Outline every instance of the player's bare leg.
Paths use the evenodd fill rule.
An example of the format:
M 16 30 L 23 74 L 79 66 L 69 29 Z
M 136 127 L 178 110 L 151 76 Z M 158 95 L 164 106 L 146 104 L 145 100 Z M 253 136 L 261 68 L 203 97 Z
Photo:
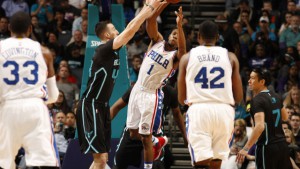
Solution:
M 108 161 L 108 153 L 94 153 L 93 156 L 94 160 L 90 167 L 90 169 L 105 169 L 107 161 Z
M 151 168 L 152 168 L 153 158 L 153 148 L 152 139 L 152 135 L 140 135 L 142 136 L 142 140 L 144 151 L 144 168 L 148 168 L 146 166 L 147 164 L 151 164 Z
M 208 169 L 210 167 L 212 158 L 205 160 L 196 162 L 195 164 L 194 162 L 194 168 L 197 169 Z
M 210 164 L 210 169 L 220 169 L 221 167 L 222 160 L 218 159 L 215 159 L 211 161 Z

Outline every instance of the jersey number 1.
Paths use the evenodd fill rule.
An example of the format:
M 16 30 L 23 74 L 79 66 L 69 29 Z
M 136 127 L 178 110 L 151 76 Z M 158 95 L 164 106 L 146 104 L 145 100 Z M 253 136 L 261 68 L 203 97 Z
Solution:
M 202 83 L 201 87 L 206 89 L 209 88 L 224 88 L 224 83 L 218 83 L 219 80 L 224 77 L 224 69 L 223 69 L 220 67 L 214 67 L 208 72 L 211 74 L 217 73 L 217 77 L 216 75 L 209 83 L 209 86 L 208 83 L 209 79 L 207 77 L 207 67 L 202 67 L 196 76 L 194 80 L 195 83 Z
M 13 79 L 5 78 L 3 78 L 3 80 L 6 84 L 11 85 L 16 85 L 19 81 L 20 80 L 19 73 L 19 64 L 15 61 L 6 61 L 3 65 L 4 68 L 10 67 L 14 68 L 11 71 L 11 75 L 15 76 L 14 77 Z M 27 84 L 35 85 L 38 81 L 38 64 L 34 61 L 27 61 L 22 65 L 25 69 L 26 68 L 30 66 L 34 68 L 30 71 L 30 75 L 34 78 L 23 77 L 23 81 Z

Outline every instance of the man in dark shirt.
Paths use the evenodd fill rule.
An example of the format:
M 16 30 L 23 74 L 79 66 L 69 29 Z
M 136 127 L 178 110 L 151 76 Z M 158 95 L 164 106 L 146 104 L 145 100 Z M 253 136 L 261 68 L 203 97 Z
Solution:
M 282 101 L 278 95 L 273 92 L 268 90 L 267 87 L 271 81 L 271 74 L 266 70 L 259 69 L 255 69 L 251 72 L 249 81 L 248 81 L 250 89 L 253 90 L 255 97 L 251 101 L 251 105 L 250 112 L 252 117 L 254 121 L 255 126 L 251 135 L 244 147 L 239 152 L 237 156 L 236 161 L 243 162 L 245 157 L 248 153 L 249 150 L 253 145 L 256 141 L 256 165 L 258 169 L 290 169 L 292 168 L 289 156 L 289 150 L 285 140 L 285 136 L 283 131 L 281 122 L 288 119 L 288 115 L 283 107 Z
M 130 134 L 129 129 L 125 127 L 116 152 L 113 169 L 127 169 L 130 165 L 132 166 L 139 167 L 142 160 L 141 153 L 143 149 L 143 143 L 139 140 L 135 140 L 130 138 Z M 186 147 L 187 145 L 187 141 L 185 127 L 183 118 L 180 111 L 177 99 L 177 93 L 175 89 L 169 85 L 165 85 L 162 89 L 164 93 L 163 106 L 163 117 L 168 113 L 168 109 L 171 108 L 173 113 L 174 118 L 182 134 Z M 113 104 L 110 110 L 111 116 L 111 120 L 116 116 L 118 112 L 128 104 L 130 95 L 132 87 L 126 91 L 126 93 Z M 162 161 L 166 161 L 165 157 L 161 156 L 158 160 L 154 162 L 153 169 L 159 169 Z
M 94 161 L 89 169 L 104 169 L 108 158 L 108 151 L 110 150 L 111 128 L 111 123 L 108 103 L 114 86 L 115 80 L 117 78 L 119 66 L 119 59 L 118 50 L 129 41 L 138 30 L 140 26 L 146 19 L 152 15 L 156 8 L 162 4 L 159 0 L 151 0 L 142 10 L 128 25 L 120 35 L 112 23 L 106 22 L 101 22 L 97 24 L 95 30 L 96 34 L 101 40 L 102 44 L 96 49 L 90 69 L 89 78 L 86 91 L 84 93 L 78 105 L 77 113 L 76 113 L 78 133 L 80 146 L 83 153 L 93 153 Z

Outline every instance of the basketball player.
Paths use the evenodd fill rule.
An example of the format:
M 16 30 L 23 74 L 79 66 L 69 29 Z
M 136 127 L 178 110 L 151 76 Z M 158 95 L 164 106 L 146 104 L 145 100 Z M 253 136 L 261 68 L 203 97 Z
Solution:
M 97 35 L 101 40 L 102 44 L 96 49 L 90 71 L 90 75 L 87 86 L 88 86 L 79 103 L 76 115 L 77 115 L 77 126 L 79 137 L 79 141 L 82 153 L 93 153 L 94 161 L 90 168 L 93 169 L 104 169 L 108 158 L 108 151 L 110 150 L 111 130 L 111 121 L 109 115 L 109 107 L 108 103 L 114 86 L 115 80 L 118 76 L 119 62 L 119 57 L 118 53 L 119 49 L 129 41 L 138 30 L 141 24 L 149 17 L 153 14 L 161 2 L 158 0 L 151 0 L 133 20 L 128 24 L 126 28 L 120 35 L 112 23 L 106 22 L 101 22 L 97 24 L 95 30 Z
M 130 134 L 131 138 L 140 139 L 142 140 L 144 149 L 144 169 L 152 168 L 153 160 L 156 160 L 160 156 L 161 148 L 167 144 L 167 137 L 152 137 L 152 133 L 158 133 L 161 127 L 161 112 L 163 96 L 162 87 L 175 69 L 178 67 L 180 58 L 186 51 L 184 32 L 182 26 L 182 20 L 183 18 L 181 6 L 176 14 L 177 29 L 173 29 L 169 37 L 168 41 L 164 41 L 161 34 L 158 31 L 156 19 L 157 17 L 168 4 L 166 1 L 160 7 L 155 14 L 150 17 L 146 22 L 147 26 L 147 32 L 151 40 L 148 51 L 145 55 L 144 59 L 139 72 L 138 79 L 131 92 L 128 107 L 127 126 L 130 130 Z M 154 148 L 152 143 L 152 142 L 154 143 Z M 177 49 L 178 46 L 178 53 Z
M 229 144 L 234 125 L 234 116 L 235 112 L 234 107 L 235 103 L 241 102 L 243 97 L 242 83 L 239 73 L 239 63 L 235 54 L 229 52 L 224 48 L 215 46 L 218 39 L 218 27 L 213 21 L 204 21 L 199 28 L 198 42 L 200 43 L 200 46 L 194 48 L 188 53 L 184 55 L 180 63 L 178 79 L 178 97 L 181 104 L 188 104 L 190 106 L 187 112 L 187 134 L 189 145 L 189 150 L 194 168 L 206 168 L 219 169 L 221 164 L 222 160 L 227 158 L 229 154 Z
M 4 40 L 0 42 L 0 132 L 0 168 L 9 169 L 15 169 L 15 157 L 20 147 L 24 147 L 26 154 L 25 158 L 27 166 L 31 166 L 35 168 L 52 169 L 59 168 L 59 159 L 54 142 L 49 113 L 44 101 L 47 97 L 47 87 L 48 89 L 48 103 L 54 103 L 58 97 L 58 91 L 55 80 L 53 64 L 53 58 L 49 50 L 41 47 L 39 43 L 27 38 L 30 34 L 32 29 L 30 16 L 26 13 L 22 12 L 17 12 L 10 18 L 10 29 L 12 33 L 12 37 Z
M 142 160 L 141 157 L 141 153 L 143 149 L 143 143 L 139 140 L 130 139 L 130 135 L 129 128 L 125 127 L 117 149 L 116 151 L 113 169 L 126 169 L 130 166 L 139 167 Z M 169 85 L 165 85 L 162 90 L 164 92 L 162 117 L 166 115 L 169 108 L 171 108 L 173 113 L 174 120 L 175 120 L 182 134 L 185 144 L 187 145 L 186 133 L 185 130 L 184 121 L 180 110 L 178 104 L 177 97 L 177 93 L 175 89 Z M 115 102 L 110 109 L 111 119 L 112 119 L 116 116 L 118 112 L 128 104 L 129 98 L 132 88 L 129 88 L 124 95 Z M 153 169 L 159 168 L 159 167 L 164 161 L 168 160 L 167 156 L 161 156 L 153 163 Z M 162 133 L 156 134 L 161 135 Z M 130 154 L 130 156 L 127 155 Z
M 248 84 L 249 82 L 249 87 L 253 92 L 255 96 L 251 101 L 251 105 L 250 112 L 255 124 L 254 128 L 250 137 L 245 145 L 242 150 L 240 150 L 237 156 L 236 161 L 242 163 L 247 155 L 249 150 L 252 145 L 256 143 L 256 158 L 255 162 L 258 169 L 292 169 L 289 153 L 289 149 L 285 139 L 285 135 L 282 129 L 282 120 L 288 120 L 288 115 L 286 111 L 283 107 L 283 103 L 280 96 L 273 92 L 268 90 L 267 86 L 271 83 L 271 75 L 269 71 L 261 69 L 255 69 L 251 72 Z

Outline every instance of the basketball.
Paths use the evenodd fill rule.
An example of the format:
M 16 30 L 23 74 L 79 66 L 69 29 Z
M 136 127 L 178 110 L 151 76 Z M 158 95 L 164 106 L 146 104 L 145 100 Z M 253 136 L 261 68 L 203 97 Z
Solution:
M 174 4 L 180 2 L 180 0 L 165 0 L 169 3 L 173 3 Z

